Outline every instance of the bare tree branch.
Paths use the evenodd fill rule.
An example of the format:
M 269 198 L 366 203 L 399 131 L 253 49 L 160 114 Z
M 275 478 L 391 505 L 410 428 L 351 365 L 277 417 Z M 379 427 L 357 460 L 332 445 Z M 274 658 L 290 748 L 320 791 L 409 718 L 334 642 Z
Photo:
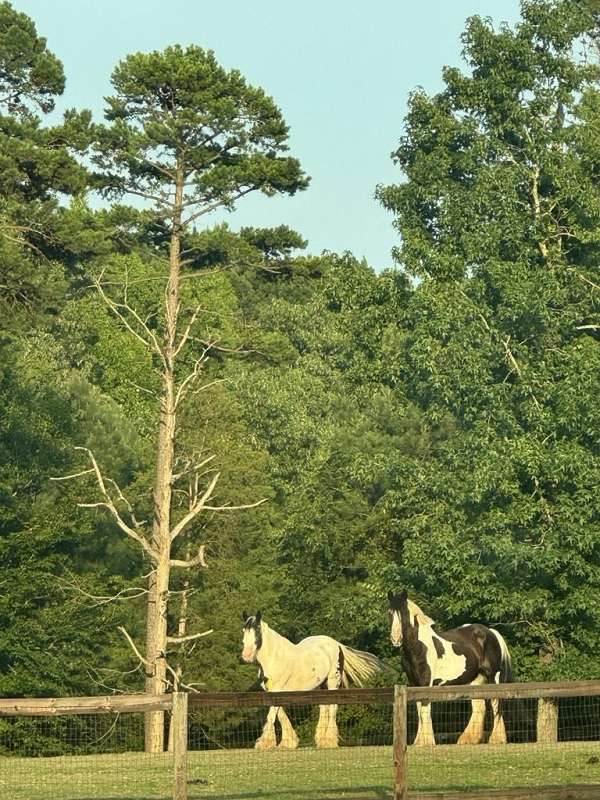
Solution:
M 218 345 L 216 341 L 212 342 L 208 342 L 198 337 L 191 337 L 191 340 L 199 343 L 206 347 L 207 351 L 212 349 L 221 352 L 236 354 L 246 354 L 256 352 L 255 350 L 245 350 L 242 346 L 235 348 L 228 348 L 222 345 Z
M 141 392 L 148 394 L 156 399 L 158 396 L 157 392 L 142 386 L 134 382 L 127 378 L 125 378 L 125 382 Z
M 582 274 L 575 268 L 569 268 L 568 271 L 574 272 L 577 278 L 590 286 L 595 289 L 600 290 L 600 286 L 593 281 Z
M 212 628 L 204 632 L 196 634 L 192 634 L 180 637 L 180 636 L 175 637 L 167 636 L 167 642 L 171 644 L 180 644 L 201 638 L 211 634 L 214 632 Z
M 89 474 L 94 473 L 94 467 L 89 469 L 80 471 L 80 472 L 64 476 L 50 477 L 50 481 L 64 481 L 74 479 Z
M 174 404 L 176 410 L 185 397 L 190 387 L 199 376 L 201 373 L 202 368 L 207 360 L 206 349 L 199 358 L 195 360 L 193 368 L 190 372 L 180 384 L 177 390 Z
M 123 626 L 119 626 L 118 629 L 126 638 L 136 656 L 142 664 L 152 671 L 154 666 L 142 655 L 129 634 Z M 161 656 L 164 660 L 166 668 L 174 677 L 174 683 L 163 678 L 163 682 L 168 686 L 173 686 L 176 691 L 179 684 L 179 677 L 174 669 L 169 664 L 166 658 L 166 653 Z
M 160 196 L 138 190 L 132 188 L 128 185 L 126 189 L 127 193 L 128 193 L 156 202 L 161 205 L 168 209 L 172 208 L 171 207 L 171 203 L 167 200 Z
M 177 356 L 185 345 L 188 340 L 190 336 L 191 330 L 197 319 L 202 310 L 202 306 L 197 306 L 194 310 L 192 314 L 189 322 L 180 338 L 180 340 L 174 351 L 174 357 L 178 357 Z
M 64 584 L 68 588 L 76 591 L 83 596 L 95 601 L 90 607 L 96 607 L 118 601 L 125 601 L 135 599 L 148 593 L 147 589 L 140 587 L 128 587 L 111 596 L 95 595 L 85 590 L 75 582 L 71 582 L 58 575 L 58 580 Z
M 212 454 L 200 462 L 187 467 L 179 473 L 174 473 L 172 477 L 172 483 L 174 483 L 185 475 L 193 472 L 199 475 L 199 471 L 207 464 L 214 460 L 215 456 L 216 455 Z
M 101 277 L 93 279 L 93 283 L 106 305 L 132 335 L 146 347 L 156 353 L 159 356 L 164 366 L 165 362 L 165 357 L 157 337 L 147 324 L 133 308 L 126 301 L 122 303 L 114 300 L 107 294 L 101 281 Z M 129 321 L 126 314 L 130 314 L 143 331 L 145 335 L 140 334 Z M 127 297 L 127 285 L 124 286 L 125 298 Z
M 104 507 L 108 510 L 123 532 L 140 544 L 144 550 L 155 563 L 158 559 L 159 555 L 154 549 L 143 534 L 139 532 L 126 523 L 117 509 L 109 492 L 99 467 L 91 450 L 85 447 L 77 447 L 74 449 L 86 452 L 92 463 L 93 472 L 95 473 L 98 485 L 106 501 L 91 503 L 78 503 L 78 507 L 86 507 L 90 508 L 99 507 Z M 127 505 L 130 510 L 131 508 L 130 504 L 125 500 L 119 488 L 119 496 Z M 134 525 L 138 524 L 132 514 Z M 111 483 L 116 486 L 115 482 L 111 480 Z
M 227 379 L 223 378 L 215 379 L 192 390 L 189 386 L 186 389 L 185 395 L 189 390 L 193 394 L 199 394 L 216 385 L 227 382 Z M 183 397 L 180 398 L 182 401 Z
M 188 691 L 198 694 L 200 693 L 198 689 L 194 688 L 197 686 L 206 686 L 205 682 L 196 682 L 188 684 L 184 683 L 180 681 L 178 685 Z
M 195 558 L 183 560 L 170 559 L 170 566 L 173 567 L 187 569 L 197 566 L 201 566 L 206 569 L 208 566 L 205 560 L 205 545 L 201 545 Z
M 267 498 L 262 498 L 262 499 L 253 503 L 237 505 L 233 505 L 211 506 L 205 505 L 204 509 L 208 511 L 213 511 L 217 512 L 226 511 L 234 511 L 255 508 L 267 502 Z
M 192 505 L 190 509 L 179 522 L 172 528 L 170 536 L 172 542 L 185 528 L 202 510 L 205 506 L 205 504 L 210 498 L 220 477 L 220 472 L 217 472 L 200 498 Z
M 142 656 L 126 629 L 122 626 L 118 626 L 118 630 L 124 635 L 131 647 L 134 653 L 141 663 L 147 667 L 151 670 L 153 669 L 153 665 L 146 659 Z

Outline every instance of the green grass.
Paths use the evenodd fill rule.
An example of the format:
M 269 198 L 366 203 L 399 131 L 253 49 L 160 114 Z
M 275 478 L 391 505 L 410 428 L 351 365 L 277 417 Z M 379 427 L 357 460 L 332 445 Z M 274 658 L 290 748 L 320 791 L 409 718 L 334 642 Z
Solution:
M 189 800 L 204 798 L 236 800 L 302 800 L 321 800 L 325 798 L 385 798 L 390 796 L 392 782 L 391 747 L 354 747 L 331 751 L 308 748 L 295 751 L 222 750 L 190 753 L 188 761 Z M 451 745 L 420 749 L 409 748 L 409 781 L 411 789 L 424 791 L 524 787 L 578 783 L 600 783 L 600 743 L 568 743 L 552 746 L 525 745 L 458 747 Z M 172 759 L 168 756 L 125 755 L 71 756 L 32 759 L 0 757 L 0 798 L 8 800 L 167 800 L 171 795 Z

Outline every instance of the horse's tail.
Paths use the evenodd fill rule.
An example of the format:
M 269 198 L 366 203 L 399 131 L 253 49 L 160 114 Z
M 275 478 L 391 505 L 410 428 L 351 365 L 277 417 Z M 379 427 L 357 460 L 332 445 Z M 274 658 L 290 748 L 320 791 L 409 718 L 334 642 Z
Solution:
M 509 683 L 513 681 L 512 662 L 508 647 L 502 635 L 496 629 L 490 629 L 497 639 L 500 646 L 501 653 L 500 674 L 500 683 Z
M 354 649 L 340 644 L 340 660 L 342 663 L 341 675 L 342 679 L 342 683 L 346 688 L 350 681 L 360 686 L 367 680 L 374 676 L 384 668 L 383 663 L 374 655 L 368 652 Z

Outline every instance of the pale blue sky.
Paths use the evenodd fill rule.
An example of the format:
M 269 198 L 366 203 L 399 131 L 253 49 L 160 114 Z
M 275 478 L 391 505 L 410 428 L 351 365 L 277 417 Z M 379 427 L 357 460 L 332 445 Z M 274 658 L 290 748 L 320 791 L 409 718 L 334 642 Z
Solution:
M 390 249 L 397 240 L 391 218 L 372 197 L 377 184 L 395 182 L 401 177 L 389 158 L 401 134 L 408 93 L 418 85 L 431 92 L 441 88 L 441 66 L 461 64 L 460 36 L 466 18 L 474 13 L 513 23 L 518 18 L 519 0 L 319 0 L 121 0 L 12 0 L 14 7 L 29 14 L 65 66 L 67 86 L 62 107 L 88 107 L 100 116 L 103 96 L 110 92 L 109 76 L 116 63 L 130 52 L 161 49 L 172 43 L 195 44 L 214 50 L 222 66 L 240 69 L 251 83 L 262 86 L 278 102 L 291 129 L 291 153 L 299 157 L 312 182 L 308 190 L 292 198 L 247 197 L 228 219 L 232 227 L 289 224 L 309 240 L 309 252 L 350 250 L 379 269 L 391 263 Z

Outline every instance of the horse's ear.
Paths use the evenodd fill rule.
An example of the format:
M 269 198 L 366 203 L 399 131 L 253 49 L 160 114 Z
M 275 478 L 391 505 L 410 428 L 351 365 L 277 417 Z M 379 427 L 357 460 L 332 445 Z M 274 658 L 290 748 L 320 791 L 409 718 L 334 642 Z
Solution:
M 262 618 L 262 614 L 260 610 L 258 610 L 255 616 L 256 623 L 259 624 L 260 624 Z
M 246 610 L 242 611 L 242 621 L 245 622 L 248 620 L 248 616 Z
M 394 598 L 394 593 L 390 590 L 388 590 L 387 595 L 388 602 L 391 606 L 391 604 Z
M 400 594 L 400 599 L 403 603 L 404 602 L 407 600 L 407 590 L 405 589 L 404 588 Z

